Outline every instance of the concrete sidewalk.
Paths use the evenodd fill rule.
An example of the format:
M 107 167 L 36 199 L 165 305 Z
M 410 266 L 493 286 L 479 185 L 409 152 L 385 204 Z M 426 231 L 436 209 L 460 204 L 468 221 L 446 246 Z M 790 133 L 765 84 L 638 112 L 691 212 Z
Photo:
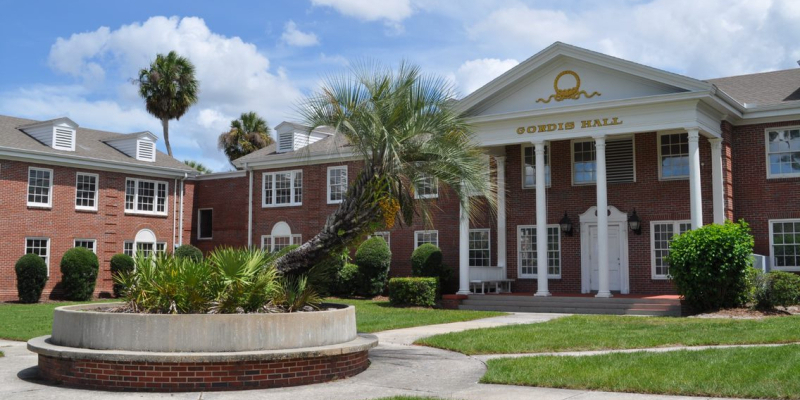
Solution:
M 561 316 L 554 314 L 524 314 L 520 313 L 474 321 L 395 330 L 376 333 L 382 343 L 370 352 L 371 366 L 364 372 L 352 378 L 330 383 L 290 388 L 230 392 L 182 393 L 171 394 L 102 392 L 73 389 L 50 385 L 38 379 L 36 355 L 27 351 L 23 342 L 0 341 L 0 348 L 7 356 L 0 359 L 0 399 L 22 400 L 57 399 L 103 400 L 152 399 L 170 398 L 177 399 L 220 400 L 224 399 L 237 400 L 263 399 L 278 400 L 350 400 L 373 399 L 401 395 L 438 397 L 444 399 L 483 400 L 513 400 L 518 399 L 569 400 L 609 399 L 632 400 L 666 400 L 699 399 L 694 397 L 661 396 L 480 384 L 476 383 L 485 372 L 485 364 L 481 359 L 443 350 L 409 345 L 416 339 L 440 333 L 514 324 L 542 322 Z

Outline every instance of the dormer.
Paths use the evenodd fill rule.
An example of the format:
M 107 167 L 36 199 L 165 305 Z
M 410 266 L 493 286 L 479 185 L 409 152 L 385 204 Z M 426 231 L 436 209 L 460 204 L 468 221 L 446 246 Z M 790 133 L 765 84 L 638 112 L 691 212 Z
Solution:
M 157 137 L 150 132 L 146 132 L 133 133 L 119 136 L 111 139 L 104 140 L 104 142 L 125 154 L 140 161 L 152 162 L 156 162 L 156 145 Z
M 289 122 L 283 122 L 275 128 L 277 135 L 277 145 L 276 152 L 279 153 L 294 151 L 332 135 L 333 131 L 327 128 L 320 128 L 308 133 L 308 127 L 302 125 Z
M 40 142 L 56 150 L 71 151 L 75 151 L 76 139 L 76 132 L 78 125 L 73 121 L 65 117 L 21 126 L 18 128 Z

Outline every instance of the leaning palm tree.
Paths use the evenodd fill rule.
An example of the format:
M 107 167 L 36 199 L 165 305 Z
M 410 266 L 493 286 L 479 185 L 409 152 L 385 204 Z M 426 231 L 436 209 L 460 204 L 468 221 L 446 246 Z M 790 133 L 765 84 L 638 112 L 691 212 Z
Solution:
M 175 51 L 171 51 L 165 56 L 160 53 L 148 68 L 139 70 L 139 78 L 134 82 L 139 84 L 139 95 L 145 99 L 147 112 L 160 120 L 162 124 L 165 143 L 168 154 L 172 157 L 172 152 L 169 140 L 169 120 L 173 119 L 177 120 L 187 112 L 190 106 L 197 102 L 198 82 L 195 78 L 195 69 L 193 64 L 187 59 L 178 55 Z
M 260 117 L 254 112 L 242 113 L 239 119 L 233 120 L 231 122 L 229 131 L 221 133 L 218 140 L 218 147 L 225 153 L 232 165 L 234 160 L 241 157 L 272 144 L 273 140 L 269 134 L 270 129 L 265 120 Z
M 213 171 L 201 163 L 193 160 L 184 160 L 184 164 L 196 170 L 197 171 L 201 174 L 206 174 L 213 173 Z
M 310 131 L 321 126 L 331 127 L 348 141 L 363 164 L 363 169 L 358 173 L 337 210 L 328 217 L 322 230 L 310 240 L 277 260 L 276 268 L 285 273 L 306 271 L 326 258 L 377 229 L 390 228 L 397 222 L 408 225 L 415 217 L 430 224 L 431 200 L 416 199 L 414 194 L 429 187 L 432 178 L 439 183 L 441 193 L 454 192 L 468 217 L 476 213 L 478 203 L 488 204 L 493 210 L 494 202 L 493 189 L 486 178 L 487 165 L 482 152 L 474 143 L 470 128 L 461 114 L 454 110 L 454 90 L 443 78 L 421 74 L 419 67 L 402 63 L 396 71 L 377 65 L 366 64 L 354 67 L 352 75 L 336 76 L 326 79 L 320 91 L 301 103 L 299 110 Z M 485 200 L 469 196 L 477 193 L 484 196 Z

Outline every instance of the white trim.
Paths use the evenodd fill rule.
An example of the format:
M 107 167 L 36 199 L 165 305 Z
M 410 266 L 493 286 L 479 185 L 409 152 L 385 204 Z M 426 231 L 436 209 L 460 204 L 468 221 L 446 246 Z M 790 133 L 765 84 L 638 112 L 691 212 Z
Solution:
M 288 235 L 275 235 L 277 236 L 269 235 L 261 235 L 261 249 L 264 250 L 265 248 L 265 241 L 269 239 L 269 245 L 268 252 L 274 252 L 274 244 L 275 246 L 274 240 L 275 238 L 286 237 L 290 238 L 291 243 L 288 245 L 292 245 L 302 243 L 302 234 L 292 234 Z
M 76 242 L 91 242 L 93 243 L 92 248 L 93 253 L 98 254 L 97 249 L 97 240 L 95 239 L 91 239 L 77 238 L 73 240 L 73 247 L 79 247 Z M 84 246 L 79 246 L 82 247 Z
M 76 172 L 76 176 L 75 178 L 76 182 L 75 191 L 75 210 L 93 211 L 98 211 L 99 195 L 99 184 L 100 182 L 98 174 L 82 172 Z M 94 207 L 79 206 L 77 205 L 78 195 L 78 177 L 82 175 L 85 176 L 90 176 L 94 177 L 95 181 L 94 202 Z
M 673 224 L 673 236 L 680 234 L 680 224 L 687 224 L 691 225 L 691 220 L 660 220 L 658 221 L 650 221 L 650 250 L 651 280 L 668 280 L 670 279 L 668 275 L 660 275 L 656 274 L 655 255 L 655 225 L 660 224 Z
M 537 268 L 537 273 L 533 274 L 523 274 L 522 272 L 520 260 L 521 260 L 521 229 L 531 229 L 538 234 L 537 229 L 537 224 L 532 225 L 517 225 L 517 274 L 520 279 L 538 279 L 538 265 Z M 558 240 L 559 274 L 549 274 L 549 258 L 548 259 L 548 265 L 545 267 L 548 268 L 548 273 L 547 275 L 548 279 L 561 279 L 562 275 L 561 272 L 563 269 L 560 225 L 556 224 L 547 224 L 546 227 L 548 231 L 552 228 L 558 229 Z M 535 241 L 531 244 L 535 248 L 537 247 L 537 243 Z M 538 248 L 537 250 L 537 259 L 538 257 Z M 549 232 L 548 233 L 548 239 L 549 237 Z
M 262 188 L 261 192 L 262 196 L 262 208 L 273 208 L 297 206 L 302 206 L 302 199 L 299 203 L 295 201 L 295 191 L 298 187 L 302 192 L 303 188 L 303 177 L 301 176 L 299 187 L 296 184 L 296 173 L 304 174 L 302 169 L 295 169 L 293 170 L 285 170 L 269 172 L 262 172 Z M 290 202 L 277 204 L 277 190 L 275 190 L 275 176 L 279 174 L 288 174 L 290 175 Z M 272 193 L 271 196 L 272 204 L 266 204 L 266 181 L 265 177 L 268 175 L 272 176 L 271 183 L 272 187 L 271 188 Z
M 416 189 L 413 197 L 416 199 L 433 199 L 439 197 L 439 183 L 437 177 L 426 176 L 420 177 L 420 180 L 425 179 L 433 179 L 433 188 L 435 189 L 435 193 L 420 195 Z M 414 185 L 417 186 L 419 185 Z
M 208 207 L 206 208 L 197 208 L 197 229 L 196 236 L 197 240 L 213 240 L 213 208 Z M 211 236 L 205 237 L 201 236 L 201 225 L 202 227 L 201 211 L 205 211 L 207 210 L 211 210 L 212 229 Z
M 348 166 L 346 165 L 342 165 L 338 166 L 328 166 L 326 176 L 327 200 L 327 204 L 337 204 L 342 203 L 343 199 L 346 194 L 349 183 Z M 344 189 L 342 193 L 342 199 L 338 200 L 331 200 L 331 185 L 331 172 L 337 170 L 344 170 Z
M 46 240 L 46 252 L 45 261 L 47 269 L 47 276 L 50 277 L 50 269 L 51 247 L 51 242 L 50 238 L 46 237 L 32 236 L 34 237 L 25 237 L 24 250 L 24 254 L 29 254 L 27 240 Z
M 659 132 L 657 135 L 657 143 L 656 141 L 657 149 L 658 178 L 659 181 L 668 181 L 685 180 L 689 180 L 689 174 L 685 175 L 664 178 L 662 170 L 662 161 L 661 140 L 662 136 L 669 135 L 680 135 L 687 134 L 687 144 L 688 142 L 688 132 Z M 687 157 L 688 159 L 688 152 Z
M 773 175 L 771 172 L 770 164 L 769 139 L 769 131 L 792 130 L 799 130 L 800 126 L 785 126 L 787 127 L 764 128 L 765 159 L 767 176 L 767 179 L 774 179 L 793 178 L 800 177 L 800 173 L 795 173 L 777 174 Z
M 769 261 L 771 269 L 775 270 L 791 272 L 796 272 L 800 271 L 800 265 L 791 267 L 780 267 L 776 266 L 775 260 L 774 247 L 774 240 L 773 223 L 796 223 L 800 222 L 800 219 L 768 219 L 769 235 L 769 247 L 770 245 L 769 254 Z
M 436 241 L 435 246 L 439 247 L 439 239 L 438 230 L 417 230 L 419 231 L 414 231 L 414 249 L 415 249 L 419 247 L 419 240 L 418 235 L 421 234 L 427 234 L 436 233 Z
M 52 208 L 53 199 L 54 191 L 54 174 L 53 169 L 44 168 L 36 167 L 29 166 L 28 170 L 26 192 L 25 191 L 26 201 L 27 207 L 44 208 Z M 49 180 L 48 199 L 48 203 L 42 203 L 30 202 L 28 198 L 30 191 L 30 175 L 31 171 L 45 171 L 49 172 Z
M 532 148 L 533 163 L 535 167 L 535 164 L 535 147 L 532 142 L 530 143 L 525 143 L 521 144 L 520 148 L 521 170 L 521 188 L 524 190 L 535 190 L 536 187 L 535 182 L 535 168 L 534 169 L 534 186 L 526 186 L 525 183 L 526 174 L 525 167 L 525 148 Z M 547 176 L 551 176 L 552 170 L 551 147 L 549 142 L 545 142 L 546 154 L 546 160 L 549 162 L 545 165 L 550 167 L 550 172 Z M 546 187 L 550 189 L 552 182 L 552 177 L 550 177 L 549 182 L 546 178 Z
M 125 214 L 156 215 L 154 216 L 167 216 L 169 209 L 168 205 L 169 189 L 169 182 L 167 181 L 156 180 L 137 178 L 130 178 L 126 177 L 123 193 L 123 208 Z M 149 211 L 137 210 L 139 191 L 139 183 L 141 182 L 155 183 L 154 184 L 153 211 Z M 132 210 L 127 208 L 127 181 L 134 181 L 134 200 L 133 198 Z M 164 197 L 164 212 L 158 212 L 158 188 L 159 184 L 165 184 Z M 182 229 L 180 234 L 182 237 Z
M 470 268 L 477 267 L 488 267 L 492 266 L 491 259 L 492 261 L 491 231 L 489 228 L 474 228 L 468 230 L 468 234 L 475 232 L 487 232 L 487 241 L 489 254 L 488 255 L 488 265 L 482 266 L 477 266 L 469 265 Z M 468 243 L 472 243 L 471 239 Z M 469 258 L 467 262 L 471 261 Z

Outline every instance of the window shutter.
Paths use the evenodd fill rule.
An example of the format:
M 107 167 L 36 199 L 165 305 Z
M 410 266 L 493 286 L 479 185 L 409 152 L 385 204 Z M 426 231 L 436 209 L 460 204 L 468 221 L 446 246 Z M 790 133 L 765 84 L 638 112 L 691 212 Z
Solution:
M 612 183 L 629 183 L 635 181 L 634 160 L 634 146 L 632 137 L 627 139 L 611 140 L 607 140 L 606 150 L 607 182 Z
M 60 150 L 74 150 L 75 131 L 70 129 L 59 128 L 55 128 L 54 133 L 54 137 L 53 148 Z

